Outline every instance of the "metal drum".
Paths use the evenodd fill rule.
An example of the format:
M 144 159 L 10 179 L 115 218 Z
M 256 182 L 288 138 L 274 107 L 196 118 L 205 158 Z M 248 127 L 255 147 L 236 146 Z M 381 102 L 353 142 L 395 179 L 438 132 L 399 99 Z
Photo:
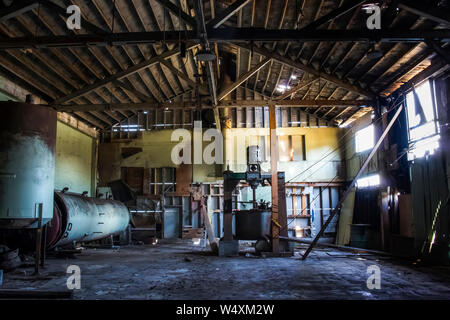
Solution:
M 271 235 L 271 217 L 272 213 L 271 211 L 267 211 L 255 209 L 256 210 L 243 210 L 235 212 L 235 225 L 236 231 L 235 235 L 238 240 L 253 240 L 268 239 Z
M 52 108 L 23 103 L 9 102 L 0 102 L 0 228 L 32 228 L 37 226 L 37 220 L 41 211 L 44 225 L 53 218 L 53 198 L 55 162 L 56 128 L 57 122 L 56 113 Z
M 127 227 L 129 223 L 129 212 L 127 207 L 122 203 L 118 201 L 86 197 L 79 194 L 69 193 L 55 192 L 55 206 L 54 217 L 49 226 L 47 236 L 47 247 L 63 246 L 72 244 L 75 242 L 81 242 L 97 240 L 123 232 Z

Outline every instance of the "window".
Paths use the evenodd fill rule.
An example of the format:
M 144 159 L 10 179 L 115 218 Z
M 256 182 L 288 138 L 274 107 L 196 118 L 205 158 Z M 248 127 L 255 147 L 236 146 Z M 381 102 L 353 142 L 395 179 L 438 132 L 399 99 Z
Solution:
M 380 178 L 379 174 L 374 174 L 376 175 L 373 175 L 358 179 L 356 183 L 356 187 L 359 188 L 365 188 L 378 186 L 380 183 Z
M 406 95 L 407 117 L 408 118 L 409 146 L 408 159 L 411 160 L 422 157 L 428 153 L 433 154 L 435 150 L 439 148 L 439 129 L 437 123 L 437 119 L 432 86 L 432 82 L 428 81 L 415 88 L 417 96 L 415 99 L 413 90 Z M 420 106 L 417 105 L 417 99 L 419 100 Z
M 369 125 L 369 126 L 360 130 L 356 132 L 355 137 L 355 145 L 356 151 L 357 153 L 365 151 L 373 148 L 374 146 L 374 127 L 373 125 Z

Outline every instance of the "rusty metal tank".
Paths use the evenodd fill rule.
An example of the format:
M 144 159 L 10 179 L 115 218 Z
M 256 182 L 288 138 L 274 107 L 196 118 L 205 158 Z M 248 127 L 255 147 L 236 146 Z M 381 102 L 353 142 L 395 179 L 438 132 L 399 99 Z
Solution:
M 128 226 L 130 218 L 128 208 L 122 203 L 118 201 L 88 197 L 74 193 L 54 192 L 55 203 L 54 216 L 48 228 L 47 235 L 47 247 L 51 248 L 64 246 L 73 244 L 75 242 L 83 242 L 97 240 L 123 232 Z
M 271 220 L 272 212 L 267 210 L 251 209 L 253 210 L 241 210 L 235 212 L 235 235 L 238 240 L 260 240 L 267 239 L 271 237 Z
M 53 198 L 55 163 L 56 130 L 57 120 L 56 112 L 48 107 L 23 103 L 9 102 L 0 102 L 0 228 L 29 228 L 36 227 L 39 213 L 42 209 L 43 224 L 51 220 L 53 216 Z

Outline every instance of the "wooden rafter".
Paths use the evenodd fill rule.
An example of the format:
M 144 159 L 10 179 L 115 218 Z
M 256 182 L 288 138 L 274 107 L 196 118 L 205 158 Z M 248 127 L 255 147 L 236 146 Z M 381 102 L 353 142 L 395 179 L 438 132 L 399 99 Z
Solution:
M 263 61 L 259 63 L 249 71 L 242 75 L 233 83 L 226 87 L 219 93 L 218 97 L 218 101 L 220 101 L 233 91 L 244 82 L 259 70 L 265 66 L 270 60 L 271 62 L 271 58 L 267 58 L 263 60 Z
M 267 57 L 271 58 L 287 65 L 311 74 L 317 76 L 335 84 L 341 87 L 359 94 L 369 98 L 374 98 L 375 94 L 372 93 L 355 85 L 353 85 L 334 76 L 305 65 L 299 62 L 296 62 L 289 58 L 269 51 L 265 49 L 256 47 L 252 49 L 258 53 Z M 251 51 L 252 48 L 246 45 L 240 44 L 236 45 Z
M 222 12 L 220 13 L 212 20 L 207 24 L 207 28 L 217 28 L 220 26 L 238 11 L 242 9 L 246 4 L 250 2 L 250 0 L 236 0 Z

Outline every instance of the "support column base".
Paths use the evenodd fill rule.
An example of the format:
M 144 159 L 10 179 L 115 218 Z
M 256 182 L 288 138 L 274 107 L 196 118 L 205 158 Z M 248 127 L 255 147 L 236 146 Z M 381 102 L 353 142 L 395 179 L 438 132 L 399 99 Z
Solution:
M 226 241 L 221 239 L 219 242 L 219 246 L 218 253 L 219 251 L 219 256 L 225 257 L 226 256 L 238 256 L 239 254 L 239 241 L 237 240 Z

